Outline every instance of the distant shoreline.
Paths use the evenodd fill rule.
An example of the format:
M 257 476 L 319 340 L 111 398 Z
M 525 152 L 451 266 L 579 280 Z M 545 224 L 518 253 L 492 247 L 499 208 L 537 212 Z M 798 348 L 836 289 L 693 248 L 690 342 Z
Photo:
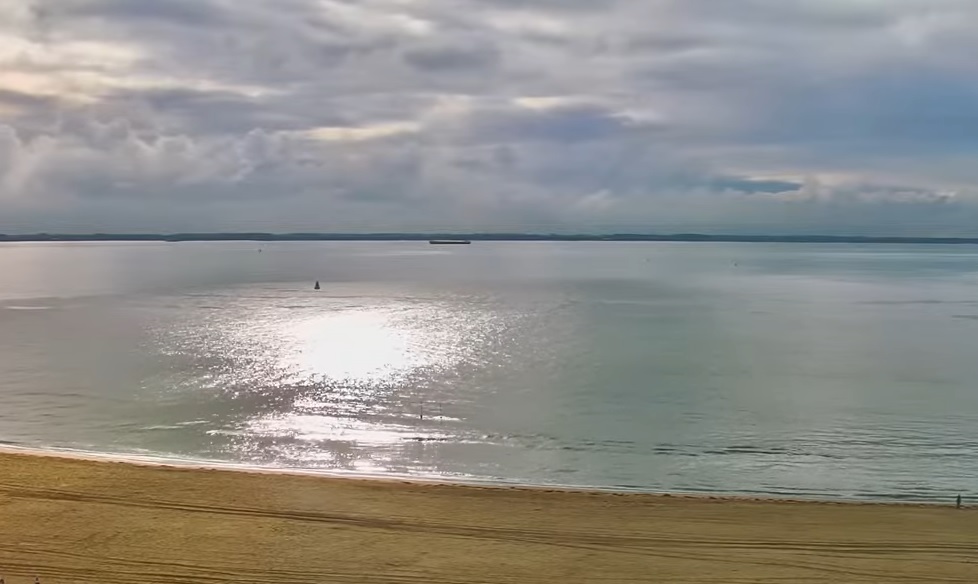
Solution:
M 746 243 L 832 243 L 855 244 L 930 244 L 955 245 L 978 244 L 978 238 L 948 237 L 843 236 L 813 235 L 712 235 L 691 233 L 669 234 L 558 234 L 504 233 L 265 233 L 236 232 L 232 233 L 117 234 L 49 234 L 45 233 L 25 234 L 0 234 L 0 242 L 136 242 L 140 241 L 163 242 L 247 241 L 414 241 L 423 242 L 433 240 L 502 241 L 526 242 L 539 241 L 564 242 L 584 241 L 603 242 L 691 242 Z

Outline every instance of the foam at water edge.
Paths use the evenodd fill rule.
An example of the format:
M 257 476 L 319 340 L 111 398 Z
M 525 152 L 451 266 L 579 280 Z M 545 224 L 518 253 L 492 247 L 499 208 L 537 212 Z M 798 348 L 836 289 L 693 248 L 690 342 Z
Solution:
M 853 495 L 832 497 L 821 495 L 801 496 L 793 493 L 727 492 L 700 490 L 676 491 L 660 491 L 625 485 L 606 487 L 565 484 L 540 484 L 511 481 L 482 479 L 477 477 L 443 477 L 369 473 L 287 467 L 272 467 L 211 460 L 204 461 L 154 455 L 104 453 L 66 448 L 47 448 L 26 446 L 0 441 L 0 454 L 14 454 L 102 462 L 112 462 L 152 467 L 164 467 L 197 470 L 213 470 L 259 474 L 308 476 L 332 479 L 410 483 L 421 485 L 459 486 L 483 488 L 615 494 L 623 494 L 742 501 L 789 502 L 858 505 L 943 506 L 946 502 L 877 494 L 872 500 Z

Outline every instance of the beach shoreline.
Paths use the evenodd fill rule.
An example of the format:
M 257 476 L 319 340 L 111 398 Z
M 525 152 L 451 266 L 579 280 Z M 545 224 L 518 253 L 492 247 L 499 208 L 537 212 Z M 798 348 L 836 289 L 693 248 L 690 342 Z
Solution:
M 169 582 L 436 582 L 440 583 L 539 582 L 814 582 L 973 581 L 978 555 L 978 512 L 938 505 L 785 501 L 739 498 L 468 485 L 393 479 L 369 479 L 126 463 L 4 450 L 0 455 L 0 571 L 9 584 L 40 578 L 42 583 Z
M 716 491 L 661 491 L 650 489 L 603 486 L 556 484 L 541 484 L 484 480 L 473 477 L 465 478 L 337 471 L 333 470 L 266 466 L 215 460 L 198 460 L 161 456 L 25 446 L 0 443 L 0 455 L 14 455 L 108 463 L 128 464 L 143 467 L 255 474 L 312 477 L 330 480 L 377 482 L 409 483 L 489 489 L 547 491 L 696 499 L 839 505 L 875 505 L 917 507 L 937 507 L 954 504 L 955 493 L 949 493 L 945 500 L 929 500 L 894 497 L 866 498 L 839 496 L 833 497 L 812 495 L 808 497 L 767 493 L 748 493 Z

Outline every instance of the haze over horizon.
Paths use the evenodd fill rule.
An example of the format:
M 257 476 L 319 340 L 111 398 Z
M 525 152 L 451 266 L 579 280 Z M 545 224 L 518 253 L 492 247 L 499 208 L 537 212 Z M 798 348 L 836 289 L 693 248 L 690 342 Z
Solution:
M 819 234 L 978 237 L 978 64 L 973 57 L 978 46 L 978 3 L 964 0 L 737 0 L 651 0 L 596 3 L 577 0 L 279 0 L 31 0 L 0 5 L 0 233 L 78 232 L 451 232 Z

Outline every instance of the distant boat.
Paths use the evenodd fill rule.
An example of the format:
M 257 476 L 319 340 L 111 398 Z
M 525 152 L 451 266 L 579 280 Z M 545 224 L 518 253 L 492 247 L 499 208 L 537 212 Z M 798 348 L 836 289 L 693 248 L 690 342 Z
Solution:
M 315 282 L 314 289 L 316 290 L 320 290 L 320 283 L 318 280 Z
M 428 244 L 437 245 L 467 245 L 471 244 L 471 241 L 467 240 L 430 240 Z

